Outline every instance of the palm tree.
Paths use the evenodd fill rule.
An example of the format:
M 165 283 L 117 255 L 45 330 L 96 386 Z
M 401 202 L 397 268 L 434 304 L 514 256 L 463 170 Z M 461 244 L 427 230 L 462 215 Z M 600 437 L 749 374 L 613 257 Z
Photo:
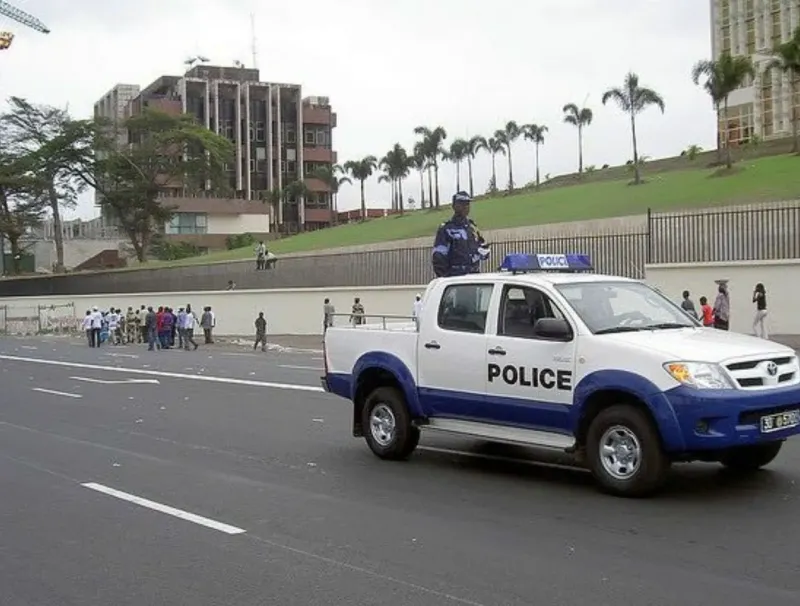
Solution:
M 381 160 L 379 164 L 385 171 L 392 184 L 393 194 L 393 208 L 397 208 L 402 214 L 404 211 L 403 191 L 402 184 L 403 180 L 408 176 L 410 165 L 409 157 L 407 151 L 397 142 L 393 147 Z
M 390 176 L 388 172 L 384 172 L 384 173 L 378 176 L 378 183 L 390 183 L 391 209 L 395 210 L 397 205 L 396 184 L 395 180 Z
M 309 195 L 309 189 L 304 181 L 297 180 L 289 183 L 283 188 L 284 202 L 287 206 L 292 202 L 296 203 L 298 207 L 298 214 L 297 218 L 298 224 L 298 230 L 301 231 L 304 229 L 304 218 L 299 211 L 301 198 L 302 199 Z
M 425 156 L 431 164 L 434 173 L 435 191 L 435 207 L 440 208 L 439 169 L 439 160 L 444 154 L 443 142 L 447 138 L 447 134 L 444 128 L 440 127 L 436 127 L 432 129 L 424 126 L 419 126 L 414 129 L 414 133 L 422 137 L 421 148 Z
M 523 135 L 524 139 L 535 144 L 535 157 L 536 187 L 539 188 L 540 184 L 540 174 L 539 151 L 540 145 L 543 145 L 545 141 L 545 135 L 548 131 L 547 127 L 543 125 L 529 124 L 522 127 Z
M 365 193 L 365 181 L 371 177 L 376 169 L 378 162 L 375 156 L 370 155 L 358 160 L 352 160 L 345 163 L 343 168 L 351 175 L 353 179 L 358 180 L 360 184 L 361 216 L 362 221 L 366 221 L 367 213 Z
M 455 139 L 450 146 L 447 155 L 447 159 L 454 163 L 456 168 L 456 190 L 461 192 L 461 164 L 467 157 L 468 142 L 463 139 Z
M 420 208 L 425 210 L 425 185 L 424 180 L 425 172 L 430 170 L 430 166 L 427 160 L 423 154 L 421 154 L 418 148 L 419 144 L 415 147 L 414 152 L 409 159 L 409 167 L 418 171 L 420 179 Z M 429 185 L 432 189 L 432 184 L 429 179 Z
M 700 79 L 704 77 L 703 88 L 711 98 L 717 120 L 717 129 L 719 132 L 719 125 L 721 121 L 721 106 L 725 96 L 721 93 L 722 85 L 722 77 L 719 71 L 719 63 L 711 61 L 700 61 L 693 67 L 692 74 L 692 78 L 695 85 L 700 85 Z M 716 148 L 717 162 L 721 162 L 721 147 L 718 135 Z
M 800 149 L 800 135 L 798 131 L 800 117 L 797 110 L 800 101 L 798 97 L 800 93 L 800 25 L 794 31 L 792 37 L 789 41 L 775 46 L 772 51 L 773 58 L 768 64 L 766 69 L 779 71 L 788 76 L 791 82 L 791 94 L 793 141 L 792 152 L 797 154 Z
M 629 115 L 631 129 L 633 152 L 634 184 L 641 184 L 641 179 L 636 128 L 636 115 L 642 112 L 651 105 L 659 108 L 663 114 L 665 110 L 665 104 L 661 95 L 652 89 L 640 86 L 639 81 L 639 76 L 633 72 L 629 72 L 626 76 L 622 87 L 609 89 L 602 96 L 603 106 L 612 100 L 625 112 Z
M 473 166 L 473 161 L 480 148 L 482 137 L 478 136 L 473 136 L 467 141 L 466 156 L 468 169 L 469 187 L 469 192 L 471 197 L 474 197 Z
M 723 107 L 724 119 L 723 138 L 726 151 L 726 165 L 729 170 L 732 166 L 732 157 L 729 143 L 728 124 L 728 103 L 729 95 L 743 86 L 747 79 L 755 77 L 755 70 L 751 58 L 747 56 L 738 56 L 734 57 L 728 53 L 723 53 L 717 61 L 704 60 L 697 63 L 692 70 L 692 79 L 698 85 L 701 78 L 706 77 L 704 87 L 711 95 L 718 108 L 720 103 Z
M 282 191 L 276 187 L 261 194 L 261 201 L 269 205 L 271 221 L 274 226 L 276 231 L 278 231 L 283 222 L 283 215 L 282 202 L 284 197 Z
M 506 148 L 508 160 L 508 190 L 513 192 L 514 188 L 513 169 L 512 148 L 512 144 L 522 135 L 522 131 L 518 124 L 513 121 L 509 121 L 503 129 L 497 130 L 494 134 L 494 138 L 501 142 Z
M 497 191 L 496 158 L 497 154 L 506 155 L 506 148 L 505 144 L 494 137 L 491 137 L 487 139 L 481 138 L 478 147 L 481 150 L 487 151 L 491 155 L 492 167 L 492 178 L 491 182 L 492 186 L 492 190 Z
M 319 165 L 309 176 L 318 179 L 324 183 L 330 188 L 332 215 L 335 223 L 338 213 L 338 195 L 340 187 L 345 184 L 352 184 L 352 180 L 346 176 L 343 167 L 337 164 L 327 165 Z
M 562 109 L 564 115 L 564 122 L 572 125 L 576 127 L 578 132 L 579 160 L 579 175 L 583 173 L 583 129 L 591 124 L 593 119 L 593 113 L 591 109 L 587 108 L 579 108 L 575 103 L 568 103 Z

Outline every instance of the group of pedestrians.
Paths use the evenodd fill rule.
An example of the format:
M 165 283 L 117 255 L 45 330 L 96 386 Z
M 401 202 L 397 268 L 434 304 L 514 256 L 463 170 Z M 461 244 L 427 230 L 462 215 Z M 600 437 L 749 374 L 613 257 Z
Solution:
M 730 330 L 730 294 L 726 281 L 717 281 L 717 294 L 713 306 L 708 304 L 708 300 L 704 295 L 699 298 L 700 312 L 698 312 L 688 290 L 683 291 L 682 309 L 688 314 L 702 321 L 704 326 L 711 327 L 722 330 Z M 766 322 L 767 318 L 767 293 L 763 283 L 757 283 L 754 288 L 752 295 L 752 303 L 755 308 L 752 325 L 753 333 L 757 336 L 765 339 L 769 338 L 768 330 Z
M 106 343 L 111 345 L 134 344 L 147 344 L 149 351 L 165 349 L 195 349 L 199 347 L 194 338 L 195 329 L 199 326 L 203 329 L 206 344 L 213 344 L 213 331 L 216 325 L 216 317 L 210 306 L 205 307 L 199 319 L 190 304 L 176 310 L 167 306 L 154 307 L 142 305 L 137 311 L 130 307 L 124 315 L 121 309 L 111 307 L 108 311 L 100 311 L 96 306 L 87 311 L 81 324 L 90 347 L 98 347 Z

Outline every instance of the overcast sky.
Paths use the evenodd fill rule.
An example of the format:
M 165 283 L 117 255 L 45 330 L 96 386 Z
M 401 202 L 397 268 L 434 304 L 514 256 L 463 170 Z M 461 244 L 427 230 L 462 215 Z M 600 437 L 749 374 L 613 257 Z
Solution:
M 118 82 L 146 85 L 161 74 L 180 74 L 185 58 L 203 53 L 215 64 L 231 64 L 237 59 L 251 66 L 250 13 L 255 12 L 258 61 L 263 80 L 302 83 L 305 95 L 328 95 L 338 115 L 335 144 L 341 162 L 371 154 L 381 157 L 396 141 L 410 148 L 414 142 L 413 128 L 418 125 L 443 126 L 451 138 L 490 134 L 509 120 L 547 125 L 550 129 L 541 155 L 542 175 L 575 171 L 577 161 L 576 129 L 562 123 L 561 107 L 567 102 L 584 103 L 595 111 L 595 121 L 585 134 L 585 164 L 619 164 L 632 157 L 628 121 L 616 107 L 600 105 L 603 90 L 621 84 L 629 69 L 639 73 L 642 84 L 658 90 L 666 100 L 666 115 L 650 108 L 638 121 L 640 152 L 654 158 L 674 155 L 692 144 L 713 147 L 714 119 L 709 100 L 689 79 L 693 62 L 710 56 L 709 2 L 705 0 L 307 0 L 295 3 L 246 0 L 10 0 L 15 5 L 41 19 L 53 31 L 47 37 L 0 18 L 0 30 L 10 29 L 17 35 L 13 47 L 0 55 L 0 96 L 17 95 L 39 103 L 68 107 L 75 116 L 90 116 L 94 102 Z M 515 180 L 528 183 L 534 175 L 533 149 L 521 141 L 515 146 Z M 388 206 L 389 189 L 373 180 L 367 189 L 370 206 Z M 490 176 L 489 157 L 481 157 L 476 166 L 476 188 L 484 190 Z M 441 170 L 442 195 L 447 199 L 455 191 L 454 169 Z M 339 205 L 350 208 L 358 206 L 358 187 L 344 187 Z M 89 195 L 81 203 L 78 214 L 86 218 L 96 213 Z M 418 179 L 412 176 L 405 190 L 418 201 Z M 505 186 L 505 162 L 501 160 L 499 184 Z

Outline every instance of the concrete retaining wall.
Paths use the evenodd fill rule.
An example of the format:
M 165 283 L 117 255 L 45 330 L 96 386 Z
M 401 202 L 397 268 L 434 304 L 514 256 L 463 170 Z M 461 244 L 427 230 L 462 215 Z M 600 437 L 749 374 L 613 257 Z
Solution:
M 348 313 L 355 296 L 360 296 L 368 314 L 410 315 L 415 294 L 424 290 L 425 285 L 398 285 L 394 286 L 380 286 L 224 291 L 198 291 L 128 294 L 104 294 L 72 296 L 0 298 L 0 306 L 29 309 L 38 305 L 62 305 L 74 303 L 76 316 L 82 316 L 93 304 L 104 310 L 112 306 L 125 309 L 142 305 L 167 305 L 176 309 L 189 303 L 198 311 L 209 304 L 216 311 L 219 335 L 248 335 L 253 332 L 253 323 L 259 311 L 266 312 L 270 334 L 312 335 L 321 333 L 323 299 L 329 296 L 339 313 Z M 730 280 L 732 328 L 736 331 L 750 333 L 754 311 L 751 296 L 754 285 L 758 282 L 764 283 L 768 293 L 770 331 L 775 334 L 800 335 L 800 316 L 797 312 L 797 302 L 800 298 L 800 258 L 776 261 L 650 265 L 646 267 L 646 280 L 674 300 L 679 301 L 683 290 L 688 289 L 699 306 L 699 296 L 706 295 L 713 304 L 717 279 Z

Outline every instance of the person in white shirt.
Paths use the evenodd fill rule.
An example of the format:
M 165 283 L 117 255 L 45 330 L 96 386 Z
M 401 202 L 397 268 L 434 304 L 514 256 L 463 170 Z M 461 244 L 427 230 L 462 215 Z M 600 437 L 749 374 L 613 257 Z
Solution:
M 81 323 L 81 329 L 85 332 L 89 346 L 91 347 L 93 346 L 92 341 L 91 324 L 92 326 L 91 311 L 87 310 L 85 315 Z
M 119 343 L 118 335 L 120 318 L 116 310 L 112 307 L 107 317 L 109 334 L 108 339 L 110 344 L 114 345 L 118 345 Z
M 102 329 L 103 319 L 102 314 L 95 305 L 92 309 L 90 316 L 91 320 L 91 347 L 100 347 L 100 334 Z
M 186 350 L 189 350 L 189 344 L 193 346 L 194 350 L 198 350 L 198 345 L 193 338 L 194 329 L 197 322 L 197 318 L 192 310 L 190 305 L 187 304 L 184 319 L 184 345 Z
M 422 309 L 422 305 L 421 294 L 417 294 L 414 301 L 412 315 L 417 326 L 418 331 L 419 330 L 420 320 Z

